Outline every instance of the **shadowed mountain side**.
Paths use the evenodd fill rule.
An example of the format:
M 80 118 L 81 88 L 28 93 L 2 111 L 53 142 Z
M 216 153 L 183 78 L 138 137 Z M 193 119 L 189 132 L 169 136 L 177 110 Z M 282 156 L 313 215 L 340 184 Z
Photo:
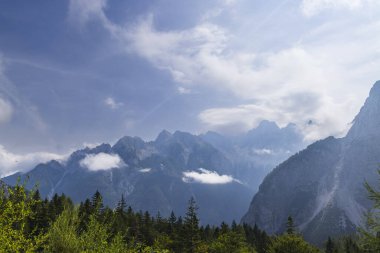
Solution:
M 376 184 L 376 173 L 379 168 L 380 156 L 380 82 L 377 82 L 373 87 L 367 100 L 355 119 L 352 127 L 345 138 L 337 139 L 332 137 L 316 142 L 278 166 L 266 177 L 252 201 L 248 211 L 242 219 L 243 223 L 255 224 L 271 233 L 279 233 L 284 231 L 287 217 L 291 215 L 307 239 L 316 243 L 321 243 L 329 237 L 356 232 L 356 226 L 362 225 L 364 213 L 371 205 L 363 184 L 366 180 L 371 184 Z

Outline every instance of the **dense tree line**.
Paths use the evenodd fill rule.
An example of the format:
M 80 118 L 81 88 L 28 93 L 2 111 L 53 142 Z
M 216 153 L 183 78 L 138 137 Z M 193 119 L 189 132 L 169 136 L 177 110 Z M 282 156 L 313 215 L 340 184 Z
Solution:
M 371 225 L 369 229 L 363 229 L 361 238 L 357 240 L 348 237 L 337 240 L 328 239 L 323 249 L 319 249 L 307 243 L 297 231 L 290 216 L 288 219 L 286 232 L 282 235 L 270 236 L 256 226 L 252 227 L 245 224 L 241 225 L 234 222 L 230 225 L 223 222 L 220 226 L 201 226 L 197 215 L 197 206 L 193 197 L 189 201 L 187 211 L 184 217 L 178 217 L 172 212 L 169 217 L 162 217 L 159 213 L 153 216 L 148 212 L 136 211 L 130 208 L 123 195 L 116 207 L 112 209 L 103 205 L 102 195 L 97 191 L 91 198 L 75 206 L 70 199 L 64 195 L 55 195 L 50 199 L 41 199 L 38 189 L 27 192 L 22 184 L 11 188 L 1 183 L 0 196 L 0 252 L 132 252 L 179 252 L 190 253 L 201 252 L 220 253 L 243 252 L 272 253 L 308 253 L 319 252 L 334 253 L 379 252 L 380 241 L 378 220 L 375 212 L 368 216 Z M 380 194 L 368 186 L 372 198 L 380 203 Z

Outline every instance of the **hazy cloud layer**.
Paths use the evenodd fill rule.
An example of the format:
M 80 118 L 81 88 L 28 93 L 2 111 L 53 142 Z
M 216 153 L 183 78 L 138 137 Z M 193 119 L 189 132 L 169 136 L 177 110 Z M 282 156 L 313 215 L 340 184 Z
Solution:
M 216 172 L 215 171 L 211 171 L 201 168 L 196 171 L 189 171 L 183 172 L 183 175 L 182 180 L 187 183 L 191 183 L 212 184 L 225 184 L 235 182 L 239 182 L 231 176 L 229 175 L 220 175 Z
M 9 102 L 8 102 L 0 97 L 0 124 L 4 123 L 9 121 L 12 115 L 13 110 L 12 107 Z
M 174 0 L 136 1 L 71 0 L 50 2 L 46 4 L 31 1 L 21 4 L 17 1 L 0 1 L 0 15 L 2 26 L 0 40 L 0 143 L 18 153 L 44 149 L 54 153 L 65 153 L 83 143 L 109 142 L 126 134 L 152 139 L 163 129 L 188 131 L 198 133 L 210 130 L 235 133 L 254 128 L 263 119 L 275 121 L 281 126 L 295 122 L 309 141 L 332 135 L 343 136 L 364 101 L 372 84 L 379 78 L 380 60 L 380 3 L 374 0 L 303 0 L 293 1 L 209 0 L 178 1 Z
M 379 19 L 367 19 L 360 14 L 374 5 L 371 1 L 356 1 L 305 0 L 298 3 L 301 11 L 297 22 L 304 19 L 303 15 L 309 18 L 326 9 L 335 9 L 359 12 L 353 17 L 331 17 L 316 25 L 310 25 L 309 30 L 300 34 L 286 45 L 260 50 L 248 47 L 249 39 L 256 35 L 246 31 L 246 41 L 242 42 L 237 38 L 238 34 L 230 28 L 214 20 L 225 13 L 220 9 L 212 15 L 209 13 L 194 26 L 180 30 L 161 30 L 156 28 L 153 14 L 149 15 L 132 25 L 120 26 L 106 18 L 103 5 L 98 5 L 96 13 L 106 29 L 118 40 L 128 53 L 135 53 L 146 59 L 157 68 L 168 72 L 179 86 L 178 90 L 181 94 L 188 89 L 194 89 L 198 86 L 206 86 L 215 90 L 229 92 L 243 102 L 235 106 L 210 108 L 200 112 L 199 117 L 206 129 L 226 129 L 230 125 L 239 130 L 246 130 L 256 126 L 263 119 L 275 121 L 282 126 L 291 122 L 296 123 L 303 131 L 307 139 L 314 140 L 330 135 L 343 135 L 347 130 L 351 121 L 365 99 L 367 92 L 378 76 L 380 61 L 375 55 L 380 53 Z M 243 16 L 240 21 L 248 22 L 251 17 Z M 291 11 L 281 5 L 283 14 Z M 263 26 L 272 20 L 263 19 Z M 235 1 L 229 2 L 229 6 L 239 4 Z M 243 43 L 239 48 L 235 45 L 237 41 Z M 306 122 L 315 122 L 312 125 Z
M 107 0 L 70 0 L 69 9 L 69 20 L 73 22 L 77 25 L 79 24 L 81 28 L 85 24 L 87 22 L 93 18 L 97 18 L 102 17 L 102 11 L 104 7 L 105 9 L 107 2 Z
M 46 162 L 52 160 L 63 160 L 67 157 L 65 155 L 61 155 L 50 153 L 43 152 L 24 154 L 17 154 L 7 151 L 4 147 L 0 145 L 0 178 L 6 176 L 10 175 L 17 172 L 26 172 L 34 168 L 37 164 Z
M 304 14 L 305 15 L 309 17 L 316 15 L 323 11 L 330 10 L 340 10 L 344 9 L 353 10 L 360 8 L 362 8 L 373 5 L 378 4 L 378 1 L 374 0 L 303 0 L 301 5 L 301 9 Z
M 85 168 L 86 168 L 91 171 L 109 170 L 114 168 L 118 168 L 123 165 L 123 163 L 121 159 L 117 154 L 112 154 L 100 153 L 98 154 L 91 154 L 87 155 L 84 159 L 80 161 L 80 165 Z

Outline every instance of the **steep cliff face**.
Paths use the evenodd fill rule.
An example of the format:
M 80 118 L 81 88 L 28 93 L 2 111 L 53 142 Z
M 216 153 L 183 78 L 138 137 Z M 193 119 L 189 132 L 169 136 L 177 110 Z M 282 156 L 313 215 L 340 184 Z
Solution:
M 363 140 L 371 138 L 375 138 L 380 139 L 380 130 L 379 132 L 380 126 L 380 81 L 377 81 L 372 88 L 370 92 L 369 96 L 365 102 L 364 106 L 361 109 L 359 113 L 355 118 L 353 122 L 353 125 L 349 131 L 345 139 L 348 141 Z
M 380 162 L 380 81 L 371 88 L 370 94 L 360 112 L 356 117 L 351 128 L 346 137 L 338 139 L 332 137 L 316 142 L 278 166 L 266 177 L 252 201 L 249 210 L 241 221 L 250 224 L 255 224 L 271 233 L 278 233 L 284 230 L 287 216 L 291 215 L 300 229 L 308 240 L 319 243 L 331 236 L 345 234 L 354 232 L 357 226 L 363 223 L 363 214 L 371 205 L 367 198 L 367 194 L 363 185 L 365 181 L 375 185 L 377 181 L 377 172 Z

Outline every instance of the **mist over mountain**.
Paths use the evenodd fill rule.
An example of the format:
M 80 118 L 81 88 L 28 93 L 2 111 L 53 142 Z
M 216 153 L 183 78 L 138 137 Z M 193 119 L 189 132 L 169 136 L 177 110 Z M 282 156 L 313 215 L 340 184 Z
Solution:
M 200 137 L 217 148 L 227 157 L 232 161 L 235 167 L 236 176 L 255 191 L 257 191 L 259 185 L 267 174 L 277 165 L 281 162 L 286 160 L 291 155 L 305 147 L 306 143 L 303 141 L 303 137 L 295 124 L 289 124 L 285 127 L 281 128 L 274 122 L 264 120 L 255 128 L 244 134 L 232 137 L 224 136 L 214 132 L 208 132 Z
M 284 160 L 292 154 L 303 147 L 302 136 L 292 124 L 284 128 L 280 128 L 273 122 L 264 121 L 258 127 L 243 135 L 230 137 L 211 132 L 198 136 L 178 131 L 171 133 L 165 130 L 160 133 L 154 141 L 146 142 L 140 138 L 126 136 L 117 141 L 114 145 L 103 144 L 93 148 L 87 148 L 76 151 L 64 162 L 51 161 L 37 166 L 26 174 L 18 173 L 3 179 L 6 183 L 13 185 L 19 176 L 23 179 L 28 178 L 27 185 L 30 189 L 37 183 L 42 195 L 50 198 L 55 194 L 63 193 L 69 196 L 77 203 L 91 196 L 97 189 L 103 194 L 105 205 L 115 206 L 123 194 L 128 202 L 135 210 L 147 210 L 152 213 L 159 213 L 164 216 L 168 216 L 172 210 L 179 215 L 184 215 L 188 199 L 194 196 L 200 208 L 199 213 L 202 223 L 218 224 L 223 221 L 228 222 L 239 220 L 247 209 L 250 201 L 259 184 L 270 169 L 280 161 Z
M 321 243 L 330 236 L 354 233 L 357 227 L 363 224 L 363 216 L 372 203 L 367 199 L 367 193 L 363 185 L 365 181 L 374 186 L 378 183 L 378 172 L 380 161 L 380 81 L 374 84 L 364 105 L 354 120 L 351 128 L 346 137 L 338 139 L 333 137 L 329 137 L 323 140 L 315 142 L 302 151 L 293 156 L 274 169 L 264 180 L 252 201 L 249 210 L 242 219 L 243 223 L 256 224 L 270 233 L 279 233 L 285 230 L 287 216 L 292 215 L 299 229 L 310 242 Z

